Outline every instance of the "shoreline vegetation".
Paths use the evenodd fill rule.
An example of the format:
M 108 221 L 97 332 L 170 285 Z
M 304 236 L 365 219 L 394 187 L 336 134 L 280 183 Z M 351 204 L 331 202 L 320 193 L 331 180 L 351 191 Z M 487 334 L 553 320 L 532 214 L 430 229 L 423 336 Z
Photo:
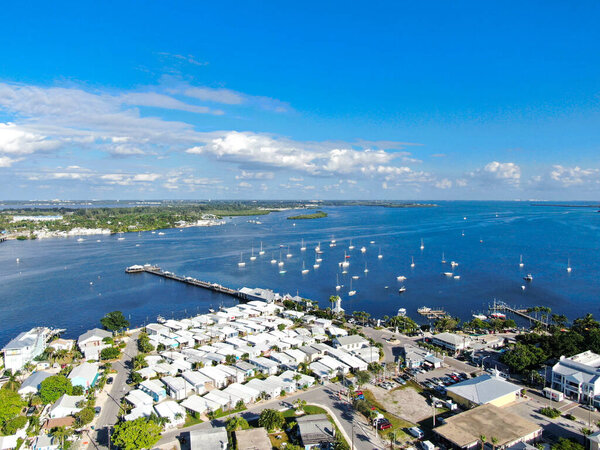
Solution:
M 225 224 L 223 219 L 238 216 L 258 216 L 287 210 L 310 209 L 327 206 L 371 206 L 399 208 L 438 206 L 431 204 L 385 201 L 151 201 L 99 201 L 19 202 L 1 202 L 4 209 L 0 209 L 0 238 L 23 240 L 54 237 L 63 237 L 150 231 L 165 229 L 201 226 L 216 226 Z M 317 212 L 287 217 L 294 220 L 311 219 L 326 217 L 328 213 L 318 210 Z
M 301 214 L 287 217 L 288 220 L 306 220 L 324 218 L 328 216 L 326 212 L 318 210 L 319 211 L 317 211 L 313 213 Z

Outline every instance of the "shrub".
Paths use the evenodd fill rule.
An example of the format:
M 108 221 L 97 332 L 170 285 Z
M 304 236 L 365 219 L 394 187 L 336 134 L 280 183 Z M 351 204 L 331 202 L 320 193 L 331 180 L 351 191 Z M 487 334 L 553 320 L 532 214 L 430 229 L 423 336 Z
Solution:
M 112 347 L 103 348 L 100 354 L 100 358 L 103 360 L 117 359 L 120 355 L 120 352 L 118 348 Z
M 552 407 L 542 407 L 539 412 L 543 415 L 545 416 L 553 419 L 561 416 L 561 412 L 557 409 Z

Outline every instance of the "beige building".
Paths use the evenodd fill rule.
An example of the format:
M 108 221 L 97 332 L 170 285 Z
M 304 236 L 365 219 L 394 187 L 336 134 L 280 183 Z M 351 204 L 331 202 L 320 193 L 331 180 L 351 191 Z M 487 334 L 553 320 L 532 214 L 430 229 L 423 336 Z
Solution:
M 501 407 L 516 401 L 520 392 L 520 387 L 512 383 L 506 381 L 498 376 L 494 376 L 486 374 L 478 377 L 461 382 L 447 388 L 447 395 L 457 403 L 466 408 L 487 404 Z

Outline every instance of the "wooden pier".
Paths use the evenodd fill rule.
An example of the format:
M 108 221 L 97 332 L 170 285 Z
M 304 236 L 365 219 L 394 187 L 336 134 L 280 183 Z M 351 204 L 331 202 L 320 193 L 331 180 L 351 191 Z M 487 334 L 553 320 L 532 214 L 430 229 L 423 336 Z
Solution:
M 196 279 L 192 277 L 183 277 L 171 272 L 162 270 L 160 267 L 148 264 L 143 266 L 132 266 L 126 269 L 126 273 L 147 273 L 164 278 L 176 281 L 193 286 L 199 287 L 223 294 L 229 295 L 242 300 L 247 300 L 246 296 L 238 291 L 221 285 L 216 283 L 212 283 Z
M 531 323 L 535 323 L 544 327 L 548 327 L 548 323 L 541 320 L 530 315 L 527 309 L 521 308 L 512 307 L 504 302 L 500 302 L 494 301 L 493 305 L 489 307 L 490 312 L 506 312 L 518 316 L 527 320 Z
M 446 317 L 448 314 L 445 310 L 441 309 L 432 309 L 428 311 L 418 311 L 419 314 L 427 318 L 428 319 L 438 319 L 444 317 Z

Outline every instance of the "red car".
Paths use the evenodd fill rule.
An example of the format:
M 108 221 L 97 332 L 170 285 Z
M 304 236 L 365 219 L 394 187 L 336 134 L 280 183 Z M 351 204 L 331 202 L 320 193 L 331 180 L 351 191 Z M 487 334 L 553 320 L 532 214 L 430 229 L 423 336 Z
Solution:
M 392 427 L 392 424 L 386 419 L 382 419 L 377 422 L 377 429 L 379 430 L 383 430 L 388 429 Z

